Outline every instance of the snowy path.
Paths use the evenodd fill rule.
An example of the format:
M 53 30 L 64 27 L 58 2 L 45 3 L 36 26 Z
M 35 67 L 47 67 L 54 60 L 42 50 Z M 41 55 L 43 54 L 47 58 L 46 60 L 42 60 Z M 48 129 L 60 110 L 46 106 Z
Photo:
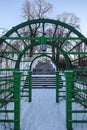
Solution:
M 56 103 L 55 99 L 56 99 L 55 95 L 55 90 L 33 90 L 32 95 L 32 102 L 30 103 L 27 102 L 22 100 L 21 111 L 21 126 L 22 130 L 66 130 L 65 119 L 65 106 L 64 101 L 59 102 L 61 103 Z
M 56 103 L 55 99 L 57 98 L 55 97 L 56 93 L 54 89 L 48 89 L 36 90 L 36 89 L 32 91 L 32 102 L 30 103 L 29 104 L 28 99 L 24 98 L 22 98 L 21 103 L 21 130 L 66 130 L 66 114 L 65 100 L 62 100 L 58 103 Z M 73 130 L 87 130 L 87 123 L 85 124 L 73 124 Z M 87 119 L 87 113 L 81 114 L 77 114 L 79 113 L 72 115 L 73 119 L 83 119 L 81 120 Z M 87 110 L 84 107 L 79 104 L 74 103 L 72 107 L 73 107 L 73 110 Z M 6 130 L 10 130 L 8 125 L 7 125 L 6 129 L 1 125 L 0 126 L 0 130 Z M 8 110 L 11 110 L 9 109 L 14 108 L 12 104 L 10 102 L 7 106 Z M 13 120 L 13 114 L 9 114 L 9 119 L 12 118 Z M 3 115 L 3 114 L 0 114 L 1 118 L 5 117 Z M 13 128 L 13 125 L 10 126 Z

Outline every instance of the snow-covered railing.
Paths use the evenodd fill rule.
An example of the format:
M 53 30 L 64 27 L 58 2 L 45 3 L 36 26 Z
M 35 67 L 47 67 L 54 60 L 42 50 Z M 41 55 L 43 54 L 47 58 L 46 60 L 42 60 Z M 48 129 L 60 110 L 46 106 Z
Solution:
M 7 90 L 11 90 L 14 86 L 13 81 L 12 83 L 13 77 L 13 75 L 4 75 L 6 74 L 0 76 L 0 101 L 3 97 L 3 99 L 11 99 L 13 96 L 13 94 L 11 93 L 12 92 Z M 8 102 L 0 102 L 0 107 L 1 107 L 7 103 Z
M 87 116 L 87 108 L 85 108 L 85 106 L 87 107 L 87 99 L 86 92 L 87 94 L 86 84 L 83 84 L 87 82 L 87 78 L 85 76 L 81 77 L 82 76 L 78 75 L 78 71 L 76 70 L 72 71 L 74 70 L 67 70 L 66 72 L 65 70 L 66 84 L 66 120 L 67 130 L 71 130 L 73 128 L 73 124 L 77 123 L 81 123 L 79 124 L 84 123 L 82 124 L 87 123 L 87 118 L 80 119 L 79 117 L 79 119 L 75 117 L 75 119 L 73 115 L 78 113 L 79 114 L 86 114 Z M 76 108 L 73 109 L 73 105 L 76 103 L 78 103 L 83 105 L 84 107 L 84 109 L 81 110 Z M 80 71 L 80 73 L 83 73 L 83 71 Z
M 87 108 L 87 101 L 86 103 L 87 97 L 87 72 L 85 71 L 86 72 L 82 71 L 77 72 L 79 71 L 75 71 L 74 74 L 74 78 L 75 76 L 74 81 L 74 87 L 75 91 L 78 91 L 74 93 L 74 97 L 77 99 L 83 100 L 85 101 L 80 103 Z
M 0 77 L 0 82 L 2 86 L 0 89 L 0 94 L 2 94 L 2 96 L 0 96 L 0 100 L 1 106 L 3 105 L 2 109 L 0 109 L 0 114 L 4 113 L 2 114 L 4 115 L 2 119 L 0 115 L 0 123 L 4 124 L 6 129 L 7 129 L 9 125 L 9 129 L 20 130 L 20 88 L 21 84 L 20 86 L 21 78 L 21 72 L 17 71 L 15 71 L 14 70 L 13 75 L 9 76 L 4 76 Z M 15 107 L 13 107 L 9 109 L 8 109 L 6 104 L 9 103 L 13 105 Z M 12 114 L 13 116 L 13 118 L 8 118 L 8 114 Z M 9 86 L 8 84 L 9 81 Z

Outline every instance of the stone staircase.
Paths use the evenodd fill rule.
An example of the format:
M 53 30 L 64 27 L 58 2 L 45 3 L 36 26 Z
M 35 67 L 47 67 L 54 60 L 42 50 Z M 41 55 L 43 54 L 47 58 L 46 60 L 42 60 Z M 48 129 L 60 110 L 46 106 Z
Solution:
M 39 89 L 44 88 L 42 89 L 46 88 L 44 89 L 51 88 L 49 89 L 53 88 L 56 88 L 56 79 L 55 75 L 32 75 L 32 89 Z M 29 82 L 29 78 L 28 76 L 25 82 L 24 88 L 28 88 L 29 85 L 28 80 Z
M 55 89 L 56 87 L 56 77 L 55 70 L 52 65 L 48 62 L 49 63 L 39 62 L 36 66 L 36 67 L 37 68 L 33 69 L 32 76 L 32 89 Z M 28 75 L 25 81 L 24 88 L 27 89 L 28 89 L 29 85 L 29 78 Z M 61 81 L 61 76 L 59 76 L 59 83 L 60 89 L 63 85 L 63 83 Z

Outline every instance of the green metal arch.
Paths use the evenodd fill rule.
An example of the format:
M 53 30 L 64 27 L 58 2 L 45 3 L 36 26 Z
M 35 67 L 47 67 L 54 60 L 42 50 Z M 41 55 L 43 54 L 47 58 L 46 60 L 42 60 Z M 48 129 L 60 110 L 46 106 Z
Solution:
M 30 25 L 40 23 L 49 23 L 62 26 L 63 27 L 68 29 L 77 35 L 78 37 L 85 38 L 80 32 L 73 27 L 65 23 L 58 20 L 48 19 L 37 19 L 35 20 L 29 20 L 18 25 L 14 27 L 10 30 L 4 35 L 6 37 L 10 36 L 12 33 L 21 28 L 27 25 Z M 0 46 L 4 41 L 3 36 L 2 37 L 0 40 Z M 86 42 L 86 44 L 87 44 L 87 43 Z
M 3 36 L 0 38 L 0 46 L 4 41 L 3 37 L 6 36 L 4 37 L 8 37 L 17 30 L 28 25 L 30 25 L 40 23 L 48 23 L 52 24 L 59 25 L 70 30 L 71 32 L 75 33 L 78 37 L 83 38 L 85 38 L 80 32 L 73 27 L 65 23 L 58 20 L 48 19 L 44 19 L 43 17 L 43 19 L 29 20 L 18 25 L 14 27 L 10 30 Z M 57 45 L 54 46 L 55 45 L 51 43 L 46 43 L 50 45 L 51 45 L 57 48 L 59 52 L 60 51 L 64 56 L 66 60 L 67 67 L 68 69 L 72 67 L 71 64 L 70 60 L 67 54 L 63 54 L 63 48 L 62 50 L 62 48 L 57 46 Z M 35 43 L 32 45 L 30 45 L 26 47 L 23 51 L 23 53 L 19 55 L 18 59 L 15 66 L 17 68 L 19 68 L 19 64 L 21 63 L 19 63 L 21 59 L 23 54 L 28 50 L 26 49 L 29 49 L 34 46 L 39 45 L 41 44 L 39 43 Z M 86 43 L 84 39 L 84 41 L 87 46 L 87 41 Z
M 67 69 L 71 69 L 72 67 L 70 60 L 68 56 L 69 55 L 64 54 L 64 52 L 60 46 L 59 48 L 59 46 L 54 44 L 54 43 L 49 42 L 49 43 L 46 44 L 56 47 L 54 48 L 57 48 L 57 51 L 61 52 L 61 55 L 62 53 L 64 57 L 66 62 Z M 15 69 L 19 70 L 19 66 L 21 61 L 22 56 L 24 55 L 27 50 L 33 47 L 41 44 L 42 43 L 35 42 L 37 43 L 33 43 L 26 47 L 25 48 L 21 54 L 19 56 L 16 63 L 15 68 Z
M 31 63 L 30 66 L 30 70 L 31 70 L 33 62 L 38 58 L 41 57 L 47 57 L 51 59 L 52 61 L 52 57 L 45 54 L 44 55 L 40 55 L 34 58 Z M 55 64 L 54 62 L 55 66 L 57 65 Z M 57 68 L 57 67 L 56 66 L 56 68 Z

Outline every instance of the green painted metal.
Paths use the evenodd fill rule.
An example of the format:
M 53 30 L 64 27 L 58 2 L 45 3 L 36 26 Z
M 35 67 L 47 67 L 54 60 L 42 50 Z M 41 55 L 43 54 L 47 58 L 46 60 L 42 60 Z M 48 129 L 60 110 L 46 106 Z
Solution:
M 5 76 L 0 76 L 0 103 L 0 107 L 4 106 L 6 103 L 11 102 L 12 102 L 12 101 L 11 97 L 10 99 L 6 99 L 6 97 L 7 97 L 14 93 L 14 89 L 12 88 L 7 89 L 9 88 L 6 88 L 7 83 L 8 85 L 8 81 L 10 81 L 13 83 L 15 81 L 13 79 L 9 79 L 13 77 L 11 76 L 12 77 L 8 76 L 8 78 Z M 5 122 L 10 123 L 14 123 L 14 119 L 8 119 L 3 116 L 3 120 L 0 116 L 0 123 L 4 123 Z M 3 113 L 5 114 L 12 113 L 14 114 L 14 110 L 7 110 L 5 109 L 1 110 L 0 108 L 0 114 Z M 1 95 L 2 93 L 3 95 L 2 97 Z M 11 82 L 9 82 L 9 83 L 10 83 Z M 3 86 L 3 87 L 2 88 L 2 86 Z M 14 100 L 13 101 L 14 103 Z
M 56 102 L 59 102 L 59 71 L 56 71 Z
M 54 43 L 53 43 L 50 42 L 46 44 L 56 47 L 54 48 L 58 48 L 56 49 L 63 54 L 66 62 L 67 68 L 67 69 L 71 69 L 72 67 L 69 57 L 65 54 L 64 53 L 64 52 L 60 46 L 59 48 L 59 46 L 54 44 Z M 17 60 L 15 67 L 17 69 L 19 69 L 19 67 L 23 54 L 25 54 L 27 50 L 33 47 L 41 44 L 42 43 L 35 42 L 37 43 L 33 43 L 29 45 L 24 49 L 22 54 L 20 54 Z
M 58 20 L 46 19 L 37 19 L 35 20 L 30 20 L 14 27 L 10 30 L 3 36 L 0 39 L 0 45 L 4 44 L 4 43 L 6 44 L 14 50 L 14 52 L 0 52 L 0 57 L 5 58 L 7 59 L 15 62 L 15 68 L 0 68 L 0 72 L 6 71 L 10 71 L 19 70 L 20 66 L 19 68 L 21 62 L 26 62 L 26 61 L 22 61 L 22 59 L 23 55 L 27 53 L 27 50 L 32 48 L 38 45 L 45 44 L 50 45 L 55 48 L 56 48 L 58 53 L 63 55 L 65 59 L 68 71 L 65 72 L 66 80 L 66 95 L 67 93 L 66 100 L 66 120 L 67 130 L 72 130 L 72 123 L 87 123 L 87 121 L 77 120 L 72 120 L 72 114 L 75 113 L 87 113 L 87 111 L 72 110 L 72 105 L 74 102 L 77 103 L 82 103 L 87 101 L 82 99 L 76 100 L 77 99 L 72 99 L 74 96 L 74 92 L 86 92 L 87 94 L 87 90 L 75 89 L 73 88 L 74 84 L 74 82 L 87 82 L 87 80 L 86 78 L 82 79 L 83 78 L 78 78 L 78 80 L 74 78 L 73 71 L 75 72 L 77 70 L 71 70 L 72 68 L 71 59 L 70 61 L 69 55 L 73 54 L 74 55 L 82 54 L 86 55 L 87 53 L 87 52 L 72 52 L 76 47 L 83 43 L 85 43 L 87 46 L 87 38 L 83 36 L 80 32 L 73 27 L 69 25 Z M 6 111 L 0 110 L 0 113 L 9 112 L 14 112 L 15 116 L 13 117 L 16 119 L 12 120 L 0 120 L 0 122 L 9 122 L 9 123 L 13 122 L 14 124 L 14 130 L 20 130 L 20 81 L 22 81 L 21 78 L 21 72 L 17 71 L 15 71 L 14 74 L 14 80 L 10 79 L 0 78 L 0 82 L 5 81 L 7 85 L 8 82 L 13 83 L 15 79 L 14 88 L 14 90 L 8 89 L 0 91 L 0 93 L 7 92 L 7 91 L 12 92 L 14 92 L 14 99 L 10 100 L 11 99 L 6 99 L 0 100 L 0 103 L 5 102 L 13 102 L 15 105 L 15 112 L 14 110 L 10 110 Z M 29 77 L 29 102 L 33 101 L 32 100 L 32 75 L 31 68 L 34 61 L 38 58 L 42 56 L 45 56 L 50 58 L 51 60 L 52 58 L 52 57 L 47 55 L 47 53 L 41 53 L 43 54 L 38 53 L 39 56 L 36 57 L 31 61 L 30 70 L 28 73 Z M 67 52 L 64 51 L 63 48 L 62 48 L 66 40 L 80 40 L 80 42 Z M 31 25 L 32 26 L 34 24 L 39 24 L 41 23 L 43 28 L 42 29 L 42 36 L 38 37 L 34 37 L 34 36 Z M 45 36 L 45 23 L 53 24 L 56 25 L 54 31 L 53 35 L 54 36 L 50 37 Z M 66 37 L 55 37 L 58 25 L 63 27 L 69 30 L 69 32 Z M 10 40 L 21 40 L 24 45 L 24 47 L 23 51 L 18 50 L 8 42 Z M 19 34 L 18 30 L 28 25 L 29 26 L 31 33 L 31 37 L 23 37 Z M 59 100 L 59 78 L 58 80 L 59 75 L 59 71 L 57 71 L 56 74 L 56 102 L 60 101 Z M 17 60 L 7 57 L 4 56 L 4 54 L 17 54 L 18 57 Z M 59 46 L 54 43 L 59 40 L 60 40 L 61 40 L 61 45 Z M 31 45 L 27 45 L 26 42 L 26 40 L 30 40 L 31 41 Z M 75 37 L 69 37 L 72 32 L 76 35 L 78 35 Z M 14 32 L 16 33 L 18 37 L 12 37 L 12 35 Z M 79 70 L 77 71 L 84 72 L 82 71 L 86 72 L 87 70 Z M 0 84 L 3 85 L 3 84 L 4 83 Z M 25 71 L 24 69 L 23 71 Z M 69 71 L 70 70 L 72 71 Z
M 81 44 L 82 44 L 83 40 L 80 42 L 71 49 L 68 51 L 70 52 L 75 49 L 75 48 Z
M 73 109 L 75 110 L 72 109 L 73 103 L 78 103 L 84 106 L 84 108 L 87 107 L 87 99 L 85 95 L 86 95 L 87 91 L 87 89 L 84 87 L 86 87 L 87 79 L 85 76 L 79 76 L 79 74 L 77 78 L 75 75 L 75 73 L 80 72 L 81 75 L 84 71 L 86 74 L 87 70 L 87 69 L 76 69 L 74 70 L 69 71 L 65 71 L 66 83 L 66 122 L 67 130 L 72 130 L 72 124 L 74 123 L 78 123 L 82 124 L 87 123 L 87 119 L 86 118 L 80 119 L 77 118 L 75 119 L 72 118 L 73 114 L 78 114 L 76 113 L 81 114 L 87 114 L 87 110 L 85 109 L 80 109 L 82 110 L 75 108 Z M 80 94 L 80 97 L 78 97 L 78 94 Z M 76 84 L 77 82 L 78 86 L 76 86 Z M 80 84 L 80 88 L 79 86 Z
M 0 55 L 1 58 L 5 58 L 12 61 L 16 62 L 17 61 L 11 58 Z
M 33 62 L 38 58 L 43 57 L 47 57 L 51 59 L 52 61 L 52 57 L 46 54 L 47 53 L 43 53 L 40 55 L 35 57 L 31 62 L 30 67 L 30 71 L 32 68 Z M 56 63 L 54 63 L 55 65 L 56 67 Z
M 29 71 L 29 102 L 33 101 L 32 100 L 32 71 Z
M 31 42 L 35 41 L 35 42 L 37 41 L 41 43 L 39 44 L 38 45 L 46 43 L 46 44 L 50 44 L 48 43 L 53 42 L 53 44 L 54 44 L 56 40 L 61 40 L 63 41 L 61 45 L 64 44 L 65 41 L 68 40 L 81 40 L 85 42 L 86 44 L 87 42 L 87 38 L 85 37 L 78 31 L 73 27 L 69 25 L 58 20 L 46 19 L 37 19 L 35 20 L 30 20 L 26 22 L 20 24 L 14 27 L 10 30 L 3 36 L 1 37 L 0 41 L 0 45 L 4 42 L 11 47 L 16 51 L 18 52 L 18 55 L 20 54 L 19 53 L 20 52 L 6 41 L 7 40 L 20 40 L 24 43 L 25 47 L 26 48 L 23 50 L 27 50 L 26 49 L 28 46 L 26 44 L 25 40 L 31 40 Z M 41 37 L 22 37 L 19 33 L 18 31 L 19 29 L 24 27 L 28 25 L 30 29 L 32 35 L 33 32 L 32 31 L 31 25 L 36 24 L 38 23 L 40 24 L 41 22 L 43 29 L 43 33 Z M 54 33 L 52 37 L 45 37 L 45 23 L 53 24 L 56 25 Z M 55 37 L 56 30 L 59 24 L 61 26 L 68 29 L 69 31 L 69 32 L 66 37 Z M 70 60 L 67 54 L 65 55 L 61 46 L 59 47 L 58 48 L 58 50 L 61 51 L 61 52 L 64 56 L 66 60 L 67 65 L 67 69 L 71 69 L 72 65 L 71 67 L 71 63 Z M 69 37 L 69 36 L 71 32 L 75 33 L 78 36 L 76 37 Z M 18 63 L 21 56 L 19 56 L 18 56 L 18 60 L 17 59 L 16 65 L 17 70 L 19 67 L 19 63 Z M 13 35 L 11 34 L 15 32 L 18 36 L 19 37 L 12 37 L 9 35 Z M 31 45 L 31 49 L 33 47 L 35 47 Z M 24 54 L 25 52 L 25 51 L 23 51 Z M 57 48 L 56 46 L 55 47 Z
M 4 41 L 6 44 L 17 52 L 18 52 L 18 50 L 6 41 L 4 39 Z M 1 45 L 1 41 L 2 41 L 1 39 L 0 43 Z
M 67 35 L 66 38 L 66 39 L 64 39 L 60 46 L 62 47 L 66 40 L 69 36 L 70 35 L 72 31 L 70 30 Z
M 73 71 L 72 70 L 68 71 L 70 70 L 66 71 L 68 70 L 65 71 L 66 83 L 66 122 L 67 130 L 72 130 L 72 121 L 71 123 L 72 119 L 72 111 L 71 113 L 72 109 L 72 91 L 73 85 L 72 87 L 73 77 Z
M 53 41 L 59 40 L 63 40 L 62 44 L 61 45 L 66 41 L 64 40 L 82 40 L 86 43 L 87 43 L 87 39 L 78 31 L 73 27 L 69 25 L 58 20 L 46 19 L 38 19 L 34 20 L 30 20 L 21 24 L 18 25 L 14 27 L 10 30 L 3 36 L 2 37 L 0 40 L 0 45 L 4 42 L 6 43 L 14 49 L 16 50 L 16 48 L 15 48 L 4 40 L 10 39 L 11 40 L 21 40 L 24 44 L 26 47 L 26 42 L 23 40 L 32 40 L 30 41 L 34 40 L 35 42 L 37 41 L 41 43 L 39 44 L 42 44 Z M 31 26 L 32 24 L 36 24 L 38 23 L 42 23 L 43 27 L 43 35 L 40 37 L 21 37 L 18 31 L 17 30 L 28 25 L 31 31 L 32 34 L 32 30 Z M 55 24 L 56 25 L 53 37 L 45 37 L 45 23 Z M 66 37 L 55 37 L 56 30 L 59 24 L 61 26 L 68 29 L 69 30 L 70 30 Z M 67 57 L 66 60 L 68 62 L 67 64 L 68 66 L 66 67 L 70 69 L 71 66 L 69 65 L 71 64 L 68 56 L 67 55 L 64 57 Z M 69 37 L 69 36 L 71 32 L 75 33 L 77 36 L 78 37 Z M 16 32 L 18 36 L 19 37 L 11 37 L 9 36 L 13 33 Z M 18 60 L 17 63 L 15 64 L 19 64 L 18 62 L 19 62 Z M 60 45 L 60 49 L 62 49 L 61 47 Z M 63 53 L 63 51 L 60 52 Z M 32 45 L 31 47 L 33 47 Z M 59 47 L 58 48 L 59 50 Z M 17 51 L 18 53 L 18 50 Z
M 15 111 L 14 116 L 15 123 L 14 124 L 14 130 L 20 130 L 20 88 L 21 76 L 21 72 L 17 71 L 15 71 L 14 74 L 14 98 L 15 102 L 14 107 Z
M 16 30 L 17 30 L 28 25 L 29 25 L 40 23 L 44 23 L 42 24 L 49 23 L 57 25 L 55 26 L 59 25 L 70 30 L 74 33 L 79 37 L 85 38 L 82 34 L 73 27 L 65 23 L 58 20 L 46 19 L 38 19 L 34 20 L 29 20 L 26 22 L 20 24 L 14 27 L 10 30 L 3 36 L 8 37 L 14 32 L 16 32 Z M 2 39 L 0 39 L 0 43 L 1 45 L 4 40 Z
M 3 109 L 1 110 L 0 108 L 0 113 L 4 113 L 6 114 L 13 113 L 14 117 L 13 119 L 8 118 L 4 119 L 5 118 L 1 119 L 0 118 L 0 123 L 14 123 L 14 130 L 20 130 L 20 86 L 21 76 L 21 72 L 14 72 L 13 75 L 9 76 L 0 77 L 0 84 L 2 89 L 0 89 L 0 94 L 4 94 L 3 97 L 3 99 L 0 99 L 0 105 L 1 103 L 5 105 L 5 104 L 9 103 L 13 103 L 14 105 L 14 107 L 12 108 L 10 108 L 10 110 Z M 10 84 L 14 86 L 10 87 Z M 13 97 L 12 99 L 11 95 L 12 93 Z M 8 85 L 9 87 L 9 88 L 7 87 Z M 7 71 L 6 69 L 5 71 Z M 10 71 L 12 71 L 11 69 Z M 3 89 L 2 87 L 3 85 Z M 2 83 L 4 84 L 1 84 Z M 5 96 L 6 95 L 8 96 Z
M 22 39 L 21 38 L 22 38 L 18 31 L 16 29 L 16 32 L 18 36 L 19 38 L 20 36 L 20 38 L 24 44 L 26 47 L 26 42 Z
M 61 40 L 63 41 L 64 39 L 64 41 L 69 40 L 83 40 L 87 41 L 87 38 L 83 37 L 43 37 L 45 36 L 37 37 L 9 37 L 3 36 L 2 39 L 5 40 L 33 40 L 31 41 L 36 40 L 41 41 L 41 43 L 43 43 L 44 45 L 44 43 L 48 41 L 48 42 L 54 40 L 52 41 Z M 44 41 L 45 39 L 45 42 Z M 61 44 L 61 46 L 62 46 L 62 45 Z

